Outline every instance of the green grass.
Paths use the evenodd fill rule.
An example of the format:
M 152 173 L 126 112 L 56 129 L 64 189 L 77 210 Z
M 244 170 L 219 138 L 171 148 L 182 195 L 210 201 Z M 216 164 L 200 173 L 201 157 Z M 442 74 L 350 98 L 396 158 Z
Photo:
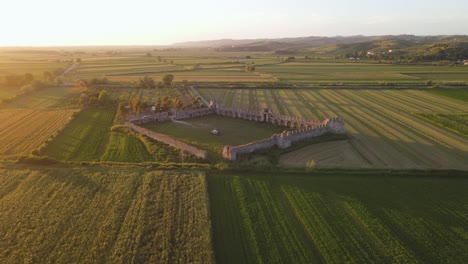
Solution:
M 433 89 L 427 91 L 430 92 L 430 93 L 443 96 L 448 97 L 466 102 L 468 102 L 468 89 Z
M 107 146 L 106 144 L 106 149 L 104 153 L 100 159 L 104 161 L 129 162 L 141 162 L 152 161 L 153 157 L 150 152 L 146 149 L 145 145 L 137 138 L 122 132 L 111 132 Z
M 85 109 L 79 113 L 73 121 L 67 125 L 64 129 L 47 147 L 45 151 L 46 155 L 59 160 L 75 160 L 88 161 L 99 160 L 106 150 L 106 146 L 111 132 L 110 129 L 113 123 L 115 112 L 114 110 L 106 109 Z
M 460 114 L 431 114 L 417 114 L 416 115 L 433 123 L 437 125 L 452 131 L 463 136 L 468 137 L 468 113 Z
M 186 124 L 170 122 L 160 123 L 153 123 L 143 126 L 153 131 L 171 136 L 177 139 L 192 145 L 197 146 L 208 151 L 209 159 L 218 161 L 221 157 L 222 150 L 225 145 L 229 145 L 233 146 L 245 144 L 257 140 L 270 138 L 275 133 L 281 132 L 286 128 L 276 127 L 270 124 L 259 123 L 251 121 L 243 120 L 212 115 L 203 117 L 185 120 Z M 215 136 L 210 133 L 211 129 L 216 129 L 220 131 L 221 135 Z
M 73 120 L 47 145 L 43 154 L 58 160 L 71 161 L 102 161 L 125 162 L 187 162 L 196 161 L 196 158 L 190 156 L 182 157 L 180 151 L 146 137 L 127 131 L 111 131 L 114 119 L 115 111 L 110 109 L 85 109 L 78 114 L 74 120 Z
M 401 177 L 334 175 L 259 175 L 243 173 L 242 174 L 212 175 L 208 177 L 215 252 L 218 263 L 403 263 L 427 262 L 436 263 L 463 263 L 468 257 L 466 250 L 468 230 L 466 218 L 468 211 L 467 179 L 461 178 L 448 179 L 431 177 Z
M 213 259 L 205 175 L 199 172 L 165 171 L 157 171 L 131 167 L 37 167 L 27 167 L 0 164 L 0 228 L 1 238 L 0 259 L 1 263 L 137 263 L 212 263 Z

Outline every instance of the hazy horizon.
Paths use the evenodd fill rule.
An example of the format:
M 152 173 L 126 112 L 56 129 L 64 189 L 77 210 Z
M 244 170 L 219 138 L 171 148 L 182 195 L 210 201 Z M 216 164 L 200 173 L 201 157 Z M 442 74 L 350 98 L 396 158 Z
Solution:
M 253 3 L 243 0 L 235 2 L 221 3 L 211 0 L 203 0 L 195 2 L 177 1 L 158 3 L 147 0 L 137 0 L 130 2 L 105 0 L 97 2 L 84 0 L 75 6 L 56 0 L 32 1 L 22 0 L 1 5 L 8 11 L 0 16 L 0 23 L 5 26 L 0 27 L 0 46 L 6 47 L 57 46 L 147 46 L 168 45 L 179 42 L 230 39 L 252 39 L 321 36 L 327 37 L 364 35 L 371 36 L 408 34 L 421 36 L 434 35 L 468 35 L 468 18 L 465 14 L 468 9 L 468 2 L 459 0 L 435 1 L 407 1 L 398 0 L 390 2 L 364 0 L 357 4 L 343 0 L 327 1 L 311 1 L 299 0 L 294 3 L 260 0 Z

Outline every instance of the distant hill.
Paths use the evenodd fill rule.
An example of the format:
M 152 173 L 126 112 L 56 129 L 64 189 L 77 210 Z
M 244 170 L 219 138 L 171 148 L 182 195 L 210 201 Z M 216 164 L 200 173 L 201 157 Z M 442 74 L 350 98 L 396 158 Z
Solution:
M 221 51 L 265 52 L 274 52 L 278 54 L 296 54 L 294 53 L 322 56 L 361 56 L 379 54 L 388 54 L 398 56 L 408 56 L 418 59 L 432 59 L 445 60 L 468 59 L 468 36 L 464 35 L 430 36 L 398 35 L 388 35 L 386 36 L 354 36 L 318 37 L 316 36 L 293 38 L 259 39 L 245 39 L 241 40 L 227 39 L 176 43 L 171 46 L 186 48 L 206 48 Z

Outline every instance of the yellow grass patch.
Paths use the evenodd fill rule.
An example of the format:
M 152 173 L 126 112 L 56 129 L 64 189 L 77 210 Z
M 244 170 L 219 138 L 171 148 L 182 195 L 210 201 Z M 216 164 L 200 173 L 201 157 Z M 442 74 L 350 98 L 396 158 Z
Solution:
M 0 158 L 11 158 L 16 156 L 29 154 L 31 150 L 37 148 L 43 144 L 47 138 L 59 129 L 63 127 L 70 119 L 75 110 L 0 110 Z

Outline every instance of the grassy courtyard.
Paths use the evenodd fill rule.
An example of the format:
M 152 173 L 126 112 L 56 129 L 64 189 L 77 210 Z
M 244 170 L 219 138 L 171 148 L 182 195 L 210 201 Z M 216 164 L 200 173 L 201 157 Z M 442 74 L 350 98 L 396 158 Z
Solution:
M 152 123 L 144 126 L 153 131 L 171 136 L 179 140 L 201 148 L 207 150 L 209 155 L 210 160 L 217 160 L 221 158 L 222 149 L 226 145 L 232 146 L 245 144 L 257 140 L 265 139 L 270 137 L 275 133 L 281 132 L 286 128 L 274 126 L 266 123 L 260 123 L 239 119 L 229 118 L 214 115 L 176 122 Z M 216 136 L 209 133 L 214 129 L 218 130 L 220 134 Z

